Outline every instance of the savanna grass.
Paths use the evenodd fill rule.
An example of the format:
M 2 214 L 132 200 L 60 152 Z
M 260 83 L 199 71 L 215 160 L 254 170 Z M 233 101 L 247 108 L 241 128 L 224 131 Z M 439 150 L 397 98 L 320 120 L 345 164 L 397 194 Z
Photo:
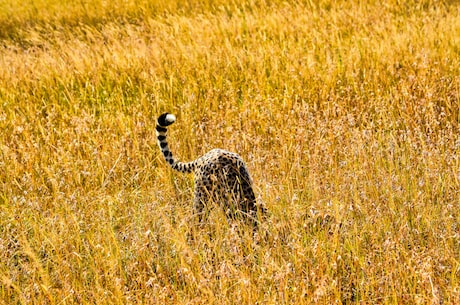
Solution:
M 459 4 L 447 1 L 192 1 L 32 1 L 0 2 L 0 301 L 5 304 L 286 304 L 460 304 L 459 121 L 460 29 Z M 157 115 L 165 111 L 178 115 L 178 123 L 170 132 L 172 151 L 183 160 L 190 160 L 217 146 L 239 153 L 247 161 L 259 199 L 270 212 L 256 235 L 242 223 L 229 223 L 217 208 L 204 227 L 193 222 L 191 177 L 172 173 L 157 149 L 154 128 Z

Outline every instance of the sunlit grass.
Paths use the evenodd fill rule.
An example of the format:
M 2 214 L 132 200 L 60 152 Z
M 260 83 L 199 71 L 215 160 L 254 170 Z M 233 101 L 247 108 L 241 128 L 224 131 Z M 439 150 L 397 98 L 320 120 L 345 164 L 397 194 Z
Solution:
M 6 304 L 238 304 L 349 304 L 460 304 L 459 122 L 460 24 L 459 5 L 426 1 L 376 3 L 352 1 L 279 2 L 275 1 L 70 1 L 66 2 L 37 1 L 0 3 L 0 238 L 0 300 Z M 194 223 L 192 206 L 193 186 L 192 177 L 171 172 L 157 148 L 154 129 L 156 117 L 166 110 L 179 117 L 170 130 L 170 146 L 179 159 L 190 160 L 217 146 L 237 152 L 245 159 L 254 181 L 258 200 L 266 205 L 270 213 L 255 237 L 246 225 L 229 223 L 218 209 L 203 227 Z

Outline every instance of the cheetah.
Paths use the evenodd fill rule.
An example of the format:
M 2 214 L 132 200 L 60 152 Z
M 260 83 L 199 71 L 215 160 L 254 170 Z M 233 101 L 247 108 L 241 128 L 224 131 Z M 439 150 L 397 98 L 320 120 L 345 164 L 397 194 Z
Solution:
M 238 154 L 221 149 L 213 149 L 195 160 L 190 162 L 180 162 L 173 155 L 169 147 L 166 139 L 167 127 L 175 122 L 177 118 L 172 114 L 168 113 L 164 113 L 158 117 L 156 128 L 156 133 L 159 147 L 167 163 L 175 170 L 184 173 L 194 173 L 194 183 L 195 185 L 193 206 L 201 224 L 208 208 L 208 204 L 215 203 L 221 206 L 224 210 L 228 219 L 233 219 L 238 215 L 242 215 L 244 219 L 251 221 L 254 226 L 257 226 L 257 213 L 265 214 L 265 208 L 261 206 L 257 205 L 252 185 L 252 180 L 243 159 Z

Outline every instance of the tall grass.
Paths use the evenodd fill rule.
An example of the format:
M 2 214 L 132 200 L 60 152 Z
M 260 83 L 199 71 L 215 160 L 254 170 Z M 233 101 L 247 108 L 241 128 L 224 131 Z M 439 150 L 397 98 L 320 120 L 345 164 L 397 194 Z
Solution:
M 0 301 L 5 304 L 256 304 L 460 304 L 459 122 L 460 70 L 460 8 L 456 2 L 412 1 L 236 1 L 71 1 L 34 0 L 0 2 Z M 156 117 L 165 110 L 177 114 L 178 120 L 170 131 L 170 144 L 176 156 L 188 161 L 216 146 L 240 153 L 246 161 L 252 175 L 259 201 L 266 205 L 270 213 L 256 236 L 243 223 L 229 224 L 217 208 L 204 227 L 193 222 L 192 177 L 171 172 L 156 146 L 154 128 Z

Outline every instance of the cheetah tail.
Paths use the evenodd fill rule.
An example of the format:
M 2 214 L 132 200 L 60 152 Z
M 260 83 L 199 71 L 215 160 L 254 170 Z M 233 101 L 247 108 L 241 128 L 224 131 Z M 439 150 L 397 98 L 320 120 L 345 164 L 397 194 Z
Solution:
M 158 144 L 163 155 L 167 163 L 175 170 L 182 172 L 191 172 L 194 168 L 195 164 L 192 162 L 185 163 L 179 161 L 174 158 L 172 153 L 168 145 L 166 138 L 167 131 L 167 127 L 175 122 L 176 118 L 173 114 L 168 113 L 164 113 L 158 117 L 157 122 L 156 129 L 156 133 Z

